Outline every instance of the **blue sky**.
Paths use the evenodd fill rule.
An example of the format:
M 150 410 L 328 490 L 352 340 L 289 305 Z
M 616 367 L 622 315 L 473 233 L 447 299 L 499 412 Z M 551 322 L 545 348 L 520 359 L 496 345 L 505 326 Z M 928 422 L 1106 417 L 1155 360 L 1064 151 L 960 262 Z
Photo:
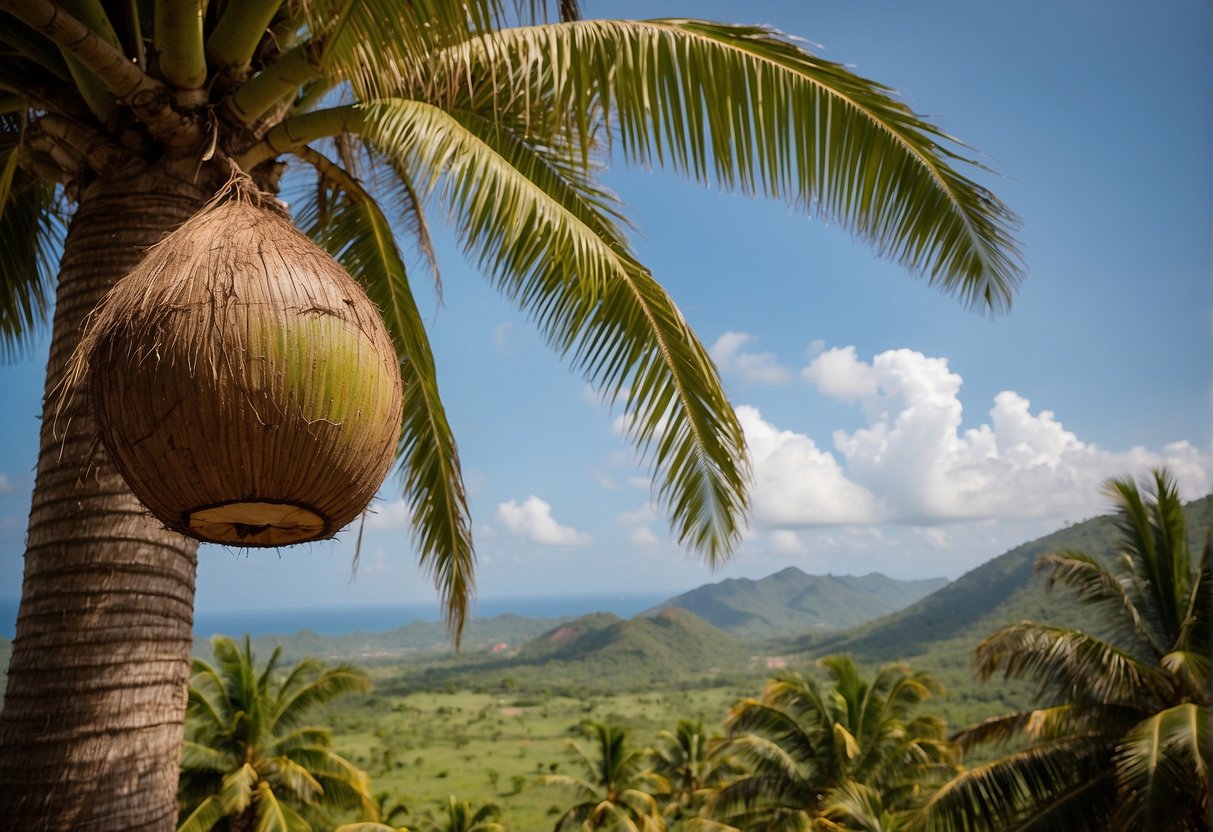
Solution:
M 669 541 L 664 520 L 651 505 L 647 475 L 580 377 L 551 354 L 526 319 L 500 298 L 440 233 L 445 302 L 427 308 L 442 387 L 467 472 L 480 559 L 479 590 L 483 597 L 686 589 L 722 577 L 760 577 L 792 564 L 813 572 L 954 577 L 1020 542 L 1105 510 L 1098 486 L 1104 479 L 1170 463 L 1190 498 L 1210 491 L 1210 146 L 1210 8 L 1207 2 L 926 2 L 585 2 L 586 13 L 604 16 L 693 16 L 771 25 L 811 41 L 813 50 L 895 88 L 908 104 L 977 150 L 994 173 L 976 175 L 1020 215 L 1028 277 L 1009 315 L 976 315 L 875 255 L 849 235 L 773 203 L 697 188 L 660 171 L 612 170 L 607 177 L 641 227 L 636 246 L 712 351 L 745 425 L 755 460 L 754 513 L 746 539 L 728 565 L 714 573 Z M 205 545 L 200 552 L 198 609 L 427 601 L 434 595 L 429 579 L 417 572 L 395 479 L 389 478 L 368 522 L 359 573 L 350 580 L 353 530 L 328 543 L 245 553 Z M 0 425 L 0 596 L 18 595 L 45 351 L 43 342 L 32 357 L 0 368 L 5 398 Z

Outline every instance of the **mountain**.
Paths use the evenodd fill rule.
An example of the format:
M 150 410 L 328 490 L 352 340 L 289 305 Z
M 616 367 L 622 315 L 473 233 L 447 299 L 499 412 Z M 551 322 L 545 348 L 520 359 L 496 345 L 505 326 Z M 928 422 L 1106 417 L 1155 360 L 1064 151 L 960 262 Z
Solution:
M 853 627 L 910 605 L 946 585 L 946 578 L 901 581 L 876 573 L 860 576 L 808 575 L 793 566 L 760 580 L 732 579 L 706 585 L 677 596 L 642 614 L 647 616 L 673 607 L 691 612 L 718 628 L 744 639 L 795 636 L 817 630 L 838 630 Z
M 1120 537 L 1112 517 L 1101 515 L 1017 547 L 981 565 L 923 599 L 899 611 L 842 634 L 808 635 L 798 641 L 799 649 L 817 654 L 848 652 L 866 660 L 883 661 L 916 656 L 955 640 L 972 657 L 972 648 L 988 634 L 1018 620 L 1035 619 L 1066 626 L 1083 625 L 1085 611 L 1063 586 L 1048 592 L 1044 576 L 1035 573 L 1035 561 L 1043 555 L 1073 548 L 1109 560 L 1116 556 Z M 1213 494 L 1186 505 L 1189 541 L 1195 552 L 1202 551 L 1213 520 Z
M 492 654 L 469 655 L 460 661 L 444 661 L 417 668 L 389 692 L 445 689 L 452 684 L 475 690 L 513 689 L 584 696 L 601 691 L 634 691 L 690 685 L 709 685 L 745 670 L 752 662 L 748 652 L 733 637 L 684 609 L 667 609 L 653 615 L 624 620 L 610 613 L 595 613 L 566 621 L 517 648 Z
M 746 657 L 736 640 L 700 617 L 683 609 L 669 608 L 652 615 L 623 620 L 611 614 L 596 614 L 575 619 L 526 644 L 518 656 L 523 659 L 565 663 L 588 662 L 599 668 L 614 667 L 653 667 L 662 673 L 697 673 L 718 669 L 722 666 L 734 667 Z

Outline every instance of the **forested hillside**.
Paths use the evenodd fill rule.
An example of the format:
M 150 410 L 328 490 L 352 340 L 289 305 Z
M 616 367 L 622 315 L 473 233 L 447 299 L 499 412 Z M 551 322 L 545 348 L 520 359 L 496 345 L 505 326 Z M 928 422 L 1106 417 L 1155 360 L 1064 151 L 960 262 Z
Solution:
M 861 576 L 809 575 L 794 567 L 790 567 L 760 580 L 730 579 L 700 587 L 670 599 L 649 612 L 675 607 L 692 612 L 715 626 L 741 638 L 789 637 L 817 630 L 835 630 L 853 627 L 905 607 L 946 585 L 946 579 L 897 580 L 875 572 Z

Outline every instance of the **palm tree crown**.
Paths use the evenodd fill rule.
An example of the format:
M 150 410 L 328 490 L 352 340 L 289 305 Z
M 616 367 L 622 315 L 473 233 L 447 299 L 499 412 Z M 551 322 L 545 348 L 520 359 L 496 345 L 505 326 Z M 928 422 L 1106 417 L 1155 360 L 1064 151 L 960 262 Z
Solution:
M 333 751 L 330 730 L 305 724 L 310 711 L 346 693 L 371 689 L 367 675 L 348 666 L 326 667 L 315 659 L 303 660 L 282 677 L 277 666 L 282 649 L 276 649 L 263 668 L 257 668 L 247 635 L 241 647 L 222 635 L 212 641 L 215 665 L 196 658 L 189 700 L 187 730 L 181 761 L 182 832 L 203 832 L 217 828 L 298 832 L 311 828 L 297 810 L 313 806 L 356 808 L 374 817 L 376 810 L 367 775 Z
M 944 724 L 935 716 L 915 713 L 924 700 L 943 691 L 928 673 L 912 673 L 902 665 L 885 665 L 871 681 L 864 679 L 849 656 L 834 656 L 819 660 L 833 682 L 829 689 L 795 672 L 780 673 L 768 682 L 760 699 L 744 699 L 732 708 L 728 720 L 728 737 L 721 750 L 733 755 L 747 772 L 719 792 L 708 807 L 708 814 L 720 823 L 706 828 L 732 828 L 758 831 L 828 828 L 829 819 L 859 814 L 858 806 L 875 807 L 876 814 L 904 817 L 954 771 L 955 749 L 945 737 Z
M 585 777 L 558 774 L 546 775 L 541 779 L 542 784 L 562 786 L 572 790 L 576 801 L 558 820 L 555 826 L 556 832 L 572 832 L 576 830 L 609 830 L 613 832 L 662 832 L 665 828 L 664 818 L 655 796 L 668 790 L 669 783 L 649 766 L 645 751 L 630 747 L 626 731 L 613 725 L 592 722 L 586 725 L 593 751 L 588 753 L 579 743 L 570 742 L 570 746 L 585 772 Z
M 1065 584 L 1093 615 L 1094 632 L 1027 621 L 1004 628 L 985 639 L 977 649 L 977 674 L 985 679 L 1000 671 L 1007 677 L 1036 680 L 1039 706 L 1033 710 L 996 717 L 965 731 L 959 738 L 964 745 L 1026 739 L 1027 747 L 967 772 L 936 794 L 922 820 L 921 829 L 970 830 L 1032 829 L 1046 831 L 1167 829 L 1183 832 L 1207 829 L 1213 744 L 1210 661 L 1213 654 L 1213 618 L 1208 535 L 1201 554 L 1194 557 L 1176 484 L 1166 471 L 1158 470 L 1144 495 L 1132 479 L 1110 480 L 1105 489 L 1115 503 L 1121 551 L 1112 565 L 1086 552 L 1066 551 L 1041 557 L 1037 568 L 1049 571 L 1049 585 Z

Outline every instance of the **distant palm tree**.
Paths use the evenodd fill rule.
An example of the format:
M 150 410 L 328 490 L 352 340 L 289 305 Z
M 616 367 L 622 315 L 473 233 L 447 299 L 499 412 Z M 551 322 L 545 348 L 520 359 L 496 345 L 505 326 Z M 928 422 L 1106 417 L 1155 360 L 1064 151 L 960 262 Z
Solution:
M 263 668 L 257 669 L 248 636 L 239 648 L 230 638 L 219 636 L 211 641 L 216 665 L 195 658 L 187 712 L 186 738 L 182 752 L 180 788 L 181 820 L 178 832 L 206 832 L 215 828 L 235 832 L 304 832 L 311 828 L 299 811 L 305 807 L 359 808 L 369 816 L 378 817 L 367 774 L 331 750 L 332 738 L 329 729 L 304 724 L 309 712 L 345 693 L 370 690 L 370 679 L 362 672 L 345 665 L 329 667 L 316 660 L 301 661 L 282 678 L 276 671 L 282 648 L 277 648 Z
M 416 832 L 505 832 L 505 827 L 499 822 L 500 808 L 493 804 L 486 804 L 475 808 L 468 800 L 457 800 L 454 795 L 449 795 L 440 818 L 425 818 L 419 821 Z
M 912 673 L 903 665 L 883 666 L 870 682 L 863 678 L 849 656 L 832 656 L 819 661 L 834 682 L 828 689 L 794 671 L 782 673 L 769 680 L 760 699 L 746 699 L 733 706 L 728 719 L 729 735 L 723 747 L 748 771 L 718 793 L 707 809 L 713 821 L 699 824 L 700 829 L 740 829 L 746 832 L 850 828 L 842 823 L 871 815 L 877 820 L 888 817 L 881 829 L 893 829 L 937 786 L 955 772 L 956 747 L 946 739 L 943 722 L 935 716 L 914 714 L 924 700 L 943 691 L 940 685 L 926 673 Z
M 551 774 L 540 779 L 542 784 L 566 786 L 574 790 L 578 801 L 559 818 L 554 828 L 556 832 L 570 832 L 584 830 L 611 830 L 615 832 L 664 832 L 666 825 L 655 795 L 668 791 L 668 784 L 664 778 L 648 767 L 644 751 L 630 748 L 625 729 L 591 722 L 587 728 L 596 754 L 590 755 L 576 741 L 569 744 L 582 764 L 587 776 L 583 778 L 567 775 Z
M 740 771 L 727 755 L 711 753 L 712 739 L 705 734 L 702 721 L 681 720 L 673 731 L 667 729 L 660 732 L 658 745 L 653 750 L 654 770 L 667 779 L 669 790 L 660 796 L 665 801 L 663 812 L 668 819 L 674 822 L 697 815 L 710 797 L 714 794 Z
M 1212 603 L 1208 533 L 1202 556 L 1192 557 L 1183 509 L 1174 481 L 1164 469 L 1153 472 L 1152 491 L 1143 496 L 1132 479 L 1112 480 L 1104 488 L 1116 503 L 1122 551 L 1113 569 L 1086 553 L 1066 551 L 1041 558 L 1036 567 L 1050 570 L 1049 586 L 1062 582 L 1074 590 L 1078 601 L 1095 613 L 1096 634 L 1029 620 L 1000 630 L 983 641 L 977 649 L 977 673 L 984 680 L 1000 670 L 1008 678 L 1029 678 L 1038 682 L 1039 709 L 992 718 L 959 735 L 964 746 L 1026 738 L 1028 746 L 963 774 L 934 796 L 916 827 L 925 830 L 995 830 L 1026 829 L 1063 832 L 1153 830 L 1184 832 L 1209 829 L 1210 768 L 1213 764 L 1213 708 L 1211 702 Z
M 468 800 L 459 800 L 453 795 L 449 795 L 439 818 L 431 816 L 419 818 L 415 826 L 394 826 L 389 823 L 367 821 L 340 825 L 333 832 L 506 832 L 506 828 L 499 822 L 500 808 L 494 804 L 486 804 L 476 808 Z

